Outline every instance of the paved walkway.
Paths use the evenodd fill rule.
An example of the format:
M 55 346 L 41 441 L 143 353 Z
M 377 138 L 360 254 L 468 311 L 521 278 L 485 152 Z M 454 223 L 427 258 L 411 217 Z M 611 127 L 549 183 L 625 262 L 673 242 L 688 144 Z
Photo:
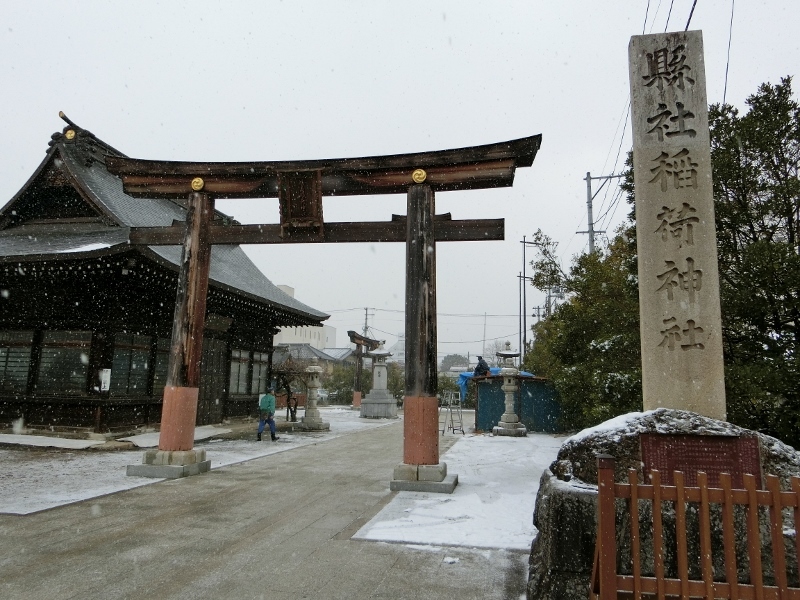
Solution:
M 0 515 L 0 597 L 5 599 L 180 598 L 351 599 L 372 598 L 428 600 L 497 599 L 523 599 L 528 557 L 524 552 L 406 545 L 352 540 L 351 536 L 393 497 L 387 486 L 393 468 L 402 458 L 402 422 L 364 431 L 215 470 L 201 476 L 158 483 L 29 515 Z M 457 438 L 445 435 L 441 453 Z

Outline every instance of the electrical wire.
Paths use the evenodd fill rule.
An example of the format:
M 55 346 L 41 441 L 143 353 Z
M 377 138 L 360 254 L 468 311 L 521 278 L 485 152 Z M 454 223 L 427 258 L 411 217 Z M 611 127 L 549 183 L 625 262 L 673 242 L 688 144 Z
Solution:
M 688 31 L 689 26 L 698 0 L 694 0 L 692 6 L 689 17 L 688 18 L 686 26 L 684 31 Z
M 464 344 L 484 342 L 488 342 L 497 340 L 502 339 L 506 339 L 518 334 L 518 330 L 512 333 L 491 338 L 475 340 L 457 341 L 445 341 L 437 340 L 437 344 Z M 378 332 L 384 334 L 388 335 L 395 336 L 396 334 L 384 331 L 380 329 L 370 326 L 369 330 Z
M 605 215 L 612 211 L 609 223 L 616 211 L 622 191 L 619 185 L 616 195 L 609 205 L 607 209 L 603 212 L 611 187 L 610 185 L 604 193 L 603 200 L 597 212 L 603 214 L 595 221 L 599 223 Z M 630 112 L 631 102 L 629 97 L 624 111 L 625 117 L 612 172 L 616 173 L 622 146 L 625 139 L 625 134 L 630 117 Z M 643 35 L 646 30 L 646 24 L 648 19 L 650 4 L 650 0 L 648 0 L 642 32 Z M 660 7 L 661 2 L 659 1 L 651 26 L 651 32 Z M 672 0 L 667 19 L 667 28 L 674 3 L 674 0 Z M 604 165 L 604 171 L 613 146 L 613 141 Z M 619 130 L 619 122 L 613 139 L 616 139 L 616 135 Z M 622 120 L 622 116 L 620 116 L 620 121 Z
M 600 228 L 606 228 L 612 222 L 617 209 L 620 203 L 620 200 L 623 194 L 623 190 L 622 187 L 618 187 L 618 190 L 614 199 L 609 207 L 607 214 L 610 210 L 610 215 L 606 224 L 602 224 Z
M 511 338 L 518 335 L 519 331 L 515 331 L 509 334 L 490 338 L 468 341 L 438 341 L 437 344 L 464 344 L 495 341 L 495 340 Z
M 614 208 L 619 201 L 622 195 L 622 188 L 618 187 L 614 197 L 611 203 L 606 211 L 597 218 L 599 224 L 603 219 L 610 211 L 614 210 Z M 606 225 L 601 225 L 602 228 Z M 610 224 L 610 218 L 609 221 Z
M 671 0 L 670 6 L 665 26 L 664 33 L 666 33 L 668 28 L 672 10 L 674 4 L 674 0 Z
M 659 0 L 659 2 L 656 8 L 656 10 L 654 14 L 649 33 L 652 33 L 658 14 L 660 10 L 661 2 L 661 0 Z
M 727 52 L 725 75 L 724 85 L 723 100 L 723 104 L 726 104 L 726 99 L 728 79 L 728 75 L 730 60 L 730 54 L 732 35 L 732 29 L 734 14 L 735 0 L 732 0 L 731 9 L 731 14 L 729 28 L 729 36 Z

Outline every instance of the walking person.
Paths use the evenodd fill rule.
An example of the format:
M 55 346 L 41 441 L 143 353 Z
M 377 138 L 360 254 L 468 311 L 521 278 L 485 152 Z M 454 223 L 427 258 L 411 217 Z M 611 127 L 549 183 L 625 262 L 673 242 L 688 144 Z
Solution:
M 263 432 L 265 428 L 265 424 L 269 425 L 270 432 L 272 441 L 276 441 L 279 439 L 276 435 L 276 425 L 273 417 L 276 409 L 276 399 L 274 393 L 274 388 L 269 388 L 266 394 L 262 394 L 259 399 L 259 423 L 257 433 L 257 441 L 261 441 Z

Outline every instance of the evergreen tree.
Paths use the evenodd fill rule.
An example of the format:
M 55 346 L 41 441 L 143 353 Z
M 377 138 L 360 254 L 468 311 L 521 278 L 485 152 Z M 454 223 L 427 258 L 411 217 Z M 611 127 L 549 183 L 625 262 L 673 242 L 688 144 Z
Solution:
M 722 322 L 728 418 L 733 423 L 770 434 L 796 446 L 800 443 L 800 376 L 798 319 L 800 308 L 800 183 L 797 172 L 800 161 L 800 105 L 793 99 L 790 77 L 776 85 L 764 84 L 746 102 L 750 110 L 744 115 L 730 105 L 712 105 L 709 110 L 722 313 Z M 558 266 L 555 244 L 540 231 L 533 237 L 539 254 L 534 263 L 533 285 L 544 291 L 560 285 L 569 293 L 569 300 L 534 328 L 535 341 L 524 365 L 531 371 L 551 378 L 560 394 L 567 428 L 587 427 L 614 415 L 641 409 L 641 379 L 634 212 L 605 250 L 577 257 L 567 274 Z M 623 186 L 632 205 L 635 201 L 630 158 Z
M 800 303 L 800 232 L 797 225 L 800 212 L 800 181 L 797 176 L 800 159 L 800 105 L 792 98 L 791 79 L 786 78 L 776 85 L 764 84 L 746 102 L 750 110 L 743 116 L 731 105 L 711 105 L 709 113 L 719 260 L 728 417 L 732 422 L 776 436 L 796 446 L 800 443 L 800 377 L 798 323 Z

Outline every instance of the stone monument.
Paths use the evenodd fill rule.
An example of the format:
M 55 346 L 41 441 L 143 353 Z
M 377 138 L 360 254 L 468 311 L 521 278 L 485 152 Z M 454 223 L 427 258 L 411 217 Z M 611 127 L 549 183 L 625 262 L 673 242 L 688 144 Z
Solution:
M 505 405 L 504 412 L 497 426 L 494 427 L 492 431 L 493 435 L 519 437 L 527 435 L 527 430 L 524 424 L 520 423 L 514 409 L 515 395 L 518 387 L 516 378 L 519 372 L 514 366 L 513 361 L 521 353 L 511 351 L 510 342 L 506 342 L 506 349 L 495 354 L 503 360 L 503 364 L 500 373 L 503 377 L 503 383 L 501 388 L 505 394 Z
M 636 209 L 643 393 L 645 411 L 661 407 L 688 410 L 720 420 L 726 419 L 717 255 L 702 33 L 692 31 L 631 37 L 629 47 Z
M 397 418 L 397 402 L 388 389 L 388 373 L 386 360 L 393 355 L 385 348 L 382 341 L 378 348 L 367 353 L 373 359 L 373 386 L 371 391 L 361 400 L 360 417 L 365 418 Z
M 318 365 L 318 361 L 315 356 L 311 361 L 311 365 L 304 370 L 309 374 L 309 379 L 307 385 L 308 391 L 305 409 L 305 413 L 299 424 L 299 428 L 306 430 L 320 431 L 325 430 L 330 430 L 330 423 L 322 420 L 319 409 L 317 408 L 318 392 L 321 385 L 319 376 L 323 369 Z

